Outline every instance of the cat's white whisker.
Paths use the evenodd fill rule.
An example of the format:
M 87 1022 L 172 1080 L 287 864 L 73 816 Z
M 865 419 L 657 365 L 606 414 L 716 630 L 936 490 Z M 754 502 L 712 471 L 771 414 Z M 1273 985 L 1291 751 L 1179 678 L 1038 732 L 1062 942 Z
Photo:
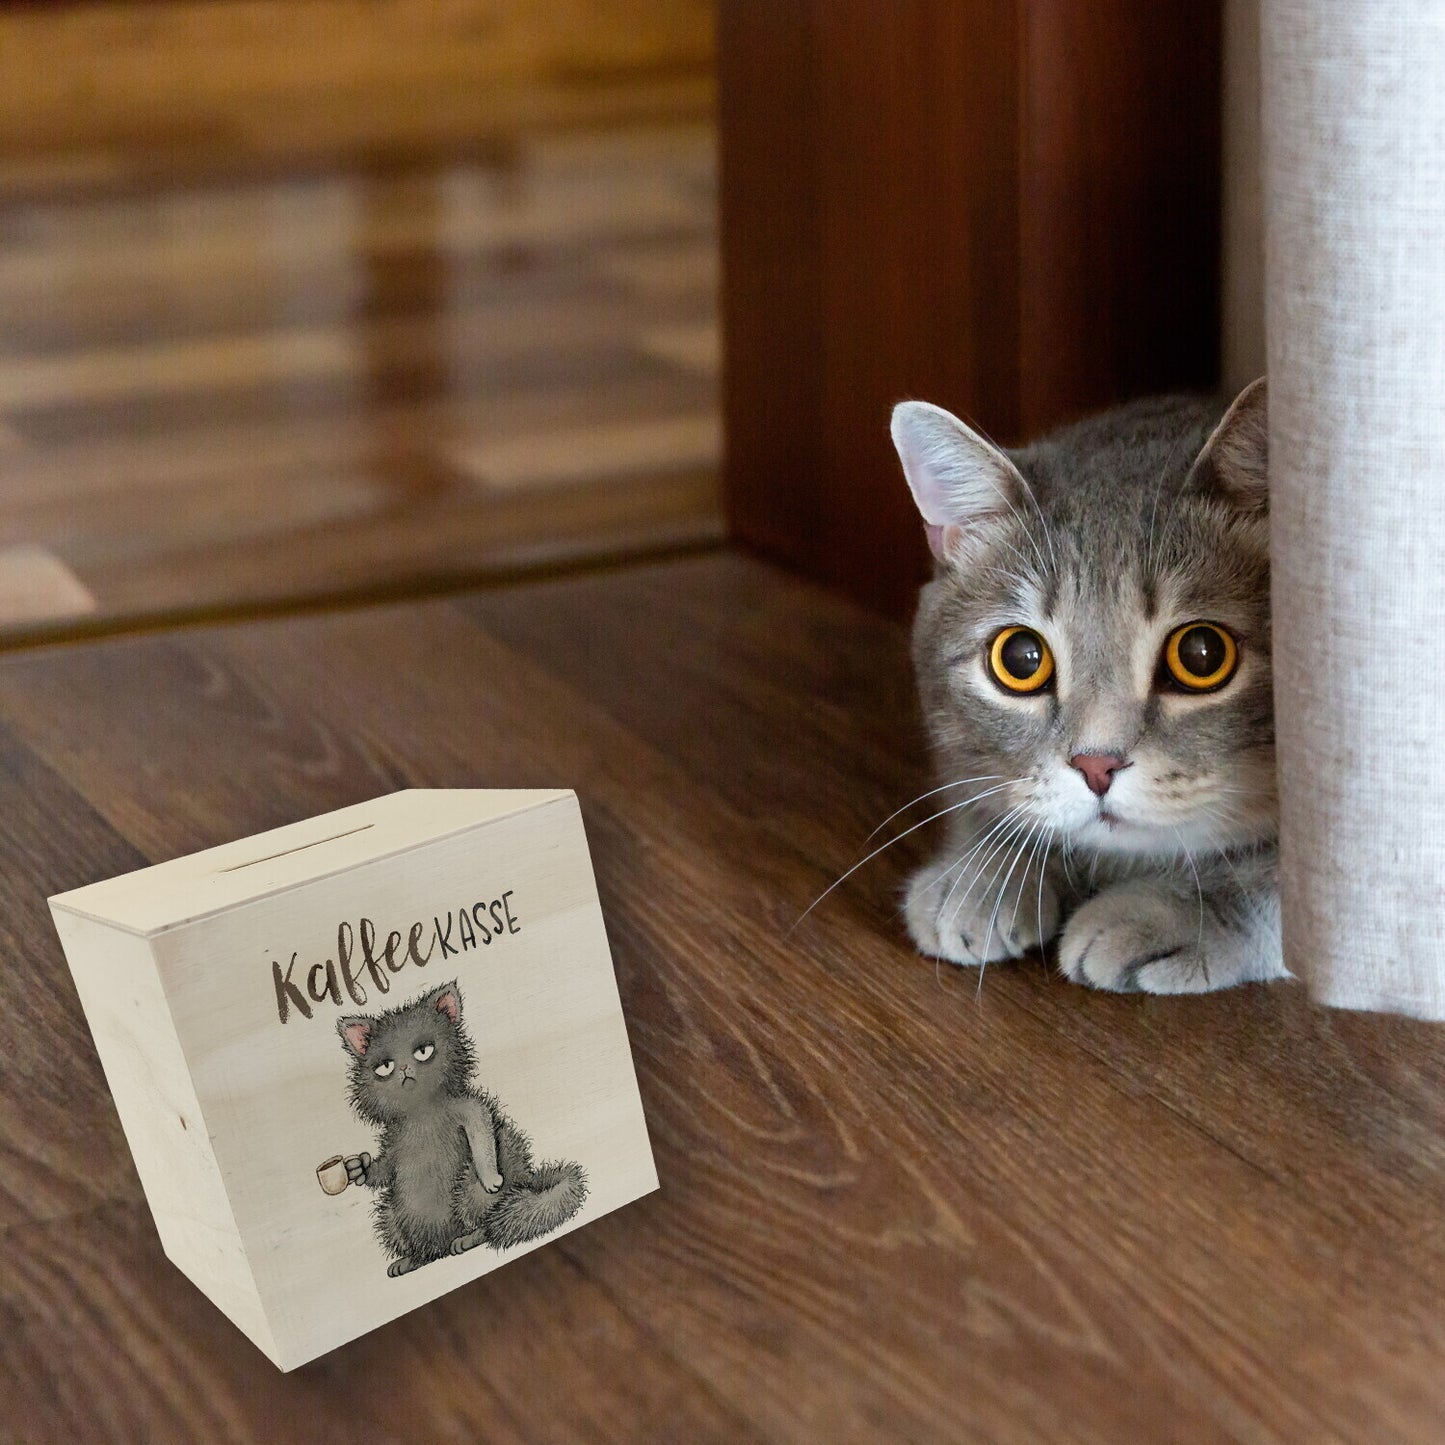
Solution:
M 1198 933 L 1196 948 L 1196 955 L 1203 967 L 1206 984 L 1209 980 L 1208 969 L 1203 946 L 1204 918 L 1205 911 L 1202 885 L 1198 869 L 1191 851 L 1184 843 L 1181 832 L 1180 837 L 1180 845 L 1193 873 L 1198 897 L 1199 914 Z
M 963 851 L 935 873 L 922 891 L 930 891 L 939 885 L 951 873 L 965 865 L 1002 820 L 993 820 L 981 839 L 977 833 L 972 834 L 969 840 L 974 846 L 970 847 L 966 845 Z M 977 795 L 969 802 L 975 802 L 993 792 L 1000 791 L 1021 781 L 1021 779 L 1011 779 L 994 789 L 987 790 L 984 794 Z M 1017 812 L 1022 804 L 1005 812 L 1004 820 Z M 895 912 L 901 915 L 906 907 L 906 901 Z M 958 880 L 955 880 L 954 888 Z
M 977 799 L 967 799 L 962 802 L 953 804 L 912 825 L 901 833 L 890 839 L 851 867 L 818 896 L 798 918 L 788 931 L 788 938 L 811 912 L 832 892 L 862 867 L 905 837 L 939 818 L 973 804 Z
M 1041 846 L 1044 842 L 1047 825 L 1041 820 L 1026 864 L 1019 892 L 1009 924 L 1010 933 L 1014 932 L 1017 921 L 1019 908 L 1023 900 L 1023 890 L 1026 884 L 1029 869 L 1033 867 Z M 1040 863 L 1040 880 L 1043 874 L 1043 867 Z M 1040 925 L 1040 936 L 1042 930 Z
M 986 954 L 993 936 L 1000 909 L 1011 878 L 1034 830 L 1043 825 L 1040 823 L 1025 824 L 1027 829 L 1022 840 L 1011 853 L 1007 871 L 998 886 L 994 904 L 984 936 L 983 954 Z M 981 996 L 984 969 L 987 961 L 982 959 L 976 998 Z M 1000 944 L 1004 945 L 1004 939 L 1000 935 Z M 991 878 L 990 889 L 993 886 Z
M 1008 933 L 1012 933 L 1017 919 L 1018 909 L 1027 872 L 1036 850 L 1036 842 L 1045 825 L 1041 819 L 1028 829 L 998 890 L 993 917 L 997 917 L 1014 872 L 1020 862 L 1024 862 L 1024 871 L 1019 893 L 1015 900 L 1013 911 L 1008 926 Z M 1000 931 L 1000 943 L 1005 941 L 1005 934 Z M 1026 851 L 1028 862 L 1024 861 Z M 992 917 L 989 929 L 993 927 Z
M 974 783 L 1001 780 L 1005 775 L 994 774 L 978 776 L 946 783 L 920 795 L 888 816 L 868 834 L 865 843 L 869 841 L 885 828 L 888 824 L 921 801 L 953 788 L 964 786 Z
M 971 850 L 975 854 L 992 840 L 987 852 L 967 875 L 961 870 L 939 910 L 939 917 L 948 916 L 951 924 L 955 924 L 962 909 L 989 863 L 1010 840 L 1020 822 L 1017 809 L 1007 815 Z M 966 875 L 969 883 L 958 903 L 950 911 L 949 902 Z
M 1042 919 L 1042 910 L 1043 888 L 1049 852 L 1053 844 L 1056 829 L 1050 825 L 1044 844 L 1043 859 L 1039 869 L 1036 909 L 1037 937 L 1038 945 L 1042 953 L 1045 946 L 1044 931 Z
M 1070 865 L 1071 856 L 1074 850 L 1073 842 L 1066 831 L 1060 842 L 1060 861 L 1063 869 L 1066 888 L 1071 891 L 1077 891 L 1077 884 L 1074 879 Z
M 1017 820 L 1016 816 L 1006 816 L 979 842 L 970 851 L 970 857 L 985 847 L 989 849 L 971 870 L 961 867 L 938 910 L 938 918 L 948 918 L 950 923 L 957 923 L 959 913 L 988 861 L 1007 840 L 1014 824 Z M 949 902 L 966 876 L 969 883 L 957 905 L 949 909 Z
M 1012 859 L 997 891 L 994 907 L 990 919 L 987 937 L 991 939 L 1007 889 L 1016 869 L 1024 857 L 1025 851 L 1029 850 L 1032 857 L 1031 845 L 1044 826 L 1043 821 L 1039 820 L 1028 824 L 1022 838 L 1012 855 Z M 1013 917 L 1009 925 L 1010 931 L 1017 916 L 1017 901 L 1016 899 Z M 1001 945 L 1005 942 L 1004 936 L 1001 932 L 999 936 Z
M 1021 807 L 1007 821 L 1009 825 L 996 840 L 976 866 L 967 887 L 952 912 L 951 919 L 956 920 L 983 876 L 985 870 L 995 858 L 1000 859 L 989 874 L 984 890 L 985 898 L 991 889 L 1007 859 L 1009 850 L 1022 829 L 1028 825 L 1028 820 L 1020 815 Z M 981 946 L 986 948 L 986 938 Z
M 931 890 L 939 886 L 950 873 L 967 862 L 973 852 L 968 845 L 979 840 L 986 828 L 994 827 L 991 819 L 983 828 L 975 828 L 962 844 L 963 851 L 950 860 L 932 876 L 925 885 L 925 890 Z M 900 905 L 898 912 L 902 912 L 904 905 Z
M 1018 803 L 997 821 L 971 849 L 968 857 L 972 857 L 993 839 L 993 844 L 975 866 L 968 886 L 949 918 L 957 918 L 984 869 L 1013 836 L 1013 829 L 1021 825 L 1025 803 Z M 940 919 L 948 910 L 948 906 L 964 877 L 960 870 L 938 911 Z
M 928 883 L 927 888 L 931 889 L 941 883 L 944 878 L 965 862 L 978 849 L 968 848 L 940 870 Z M 995 793 L 1003 791 L 1022 780 L 1012 779 L 973 797 L 969 802 L 976 802 Z M 1003 817 L 1007 817 L 1019 810 L 1019 806 L 1009 810 Z M 975 833 L 970 839 L 972 843 L 979 836 Z
M 998 831 L 1024 811 L 1026 803 L 1021 802 L 1007 809 L 1001 814 L 986 821 L 982 832 L 975 831 L 971 836 L 969 841 L 972 845 L 939 875 L 939 881 L 961 863 L 965 863 L 977 853 Z M 949 900 L 945 897 L 945 906 Z
M 1025 825 L 1023 819 L 1018 819 L 980 864 L 970 885 L 954 911 L 955 918 L 962 909 L 989 860 L 1011 845 L 1019 830 Z M 979 961 L 979 980 L 976 997 L 981 996 L 983 977 L 987 967 L 987 948 L 992 924 L 976 950 Z M 989 876 L 989 881 L 984 891 L 986 897 L 1002 867 L 1003 858 Z

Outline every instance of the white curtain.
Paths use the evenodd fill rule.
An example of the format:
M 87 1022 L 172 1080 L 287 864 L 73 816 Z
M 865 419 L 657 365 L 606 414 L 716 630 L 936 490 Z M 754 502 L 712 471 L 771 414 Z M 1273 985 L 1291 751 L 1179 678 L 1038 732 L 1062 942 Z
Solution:
M 1445 1019 L 1445 0 L 1262 0 L 1261 70 L 1277 734 L 1282 796 L 1282 895 L 1286 960 L 1320 1002 Z

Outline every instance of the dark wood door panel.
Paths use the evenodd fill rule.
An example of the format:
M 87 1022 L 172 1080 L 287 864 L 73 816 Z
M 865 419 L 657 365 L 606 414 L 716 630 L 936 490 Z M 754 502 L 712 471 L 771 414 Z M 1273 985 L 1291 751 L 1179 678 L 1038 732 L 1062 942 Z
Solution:
M 1217 370 L 1218 86 L 1220 16 L 1217 0 L 1183 7 L 1138 0 L 1019 0 L 1013 4 L 942 0 L 815 0 L 783 7 L 756 0 L 723 0 L 718 12 L 728 509 L 735 537 L 878 608 L 906 611 L 927 557 L 887 439 L 887 412 L 897 399 L 919 395 L 953 408 L 1005 443 L 1131 394 L 1213 384 Z

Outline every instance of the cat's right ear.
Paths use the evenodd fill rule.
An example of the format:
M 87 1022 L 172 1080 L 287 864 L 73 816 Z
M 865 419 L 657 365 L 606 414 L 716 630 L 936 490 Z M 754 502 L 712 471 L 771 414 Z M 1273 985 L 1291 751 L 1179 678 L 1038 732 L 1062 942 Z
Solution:
M 363 1016 L 350 1016 L 337 1019 L 337 1029 L 339 1034 L 349 1051 L 358 1058 L 365 1057 L 370 1043 L 375 1021 Z
M 1208 483 L 1240 511 L 1248 515 L 1263 516 L 1268 512 L 1268 414 L 1267 378 L 1261 377 L 1247 386 L 1239 393 L 1206 443 L 1190 474 Z
M 430 990 L 417 1001 L 419 1005 L 432 1007 L 435 1011 L 444 1015 L 454 1024 L 458 1023 L 461 1015 L 461 997 L 456 983 L 453 981 Z
M 891 427 L 892 438 L 916 504 L 925 523 L 930 549 L 936 559 L 944 562 L 965 548 L 970 535 L 985 523 L 1003 517 L 1026 501 L 1027 483 L 1004 452 L 945 409 L 925 402 L 905 401 L 893 408 Z

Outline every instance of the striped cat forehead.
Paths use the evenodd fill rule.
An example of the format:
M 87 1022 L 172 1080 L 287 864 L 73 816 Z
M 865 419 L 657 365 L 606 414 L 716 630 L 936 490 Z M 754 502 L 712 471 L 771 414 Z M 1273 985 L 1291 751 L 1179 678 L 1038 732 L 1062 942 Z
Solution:
M 1219 519 L 1185 514 L 1181 520 L 1161 521 L 1152 534 L 1131 536 L 1105 529 L 1057 529 L 1042 558 L 1015 542 L 995 550 L 988 567 L 953 576 L 960 604 L 978 623 L 1025 621 L 1084 636 L 1133 634 L 1140 628 L 1204 616 L 1249 630 L 1258 625 L 1268 601 L 1268 543 L 1250 524 L 1218 525 Z
M 1110 564 L 1079 565 L 1075 557 L 1066 553 L 1055 568 L 1027 572 L 1010 579 L 1005 605 L 1024 612 L 1039 623 L 1069 630 L 1131 628 L 1175 604 L 1182 593 L 1175 577 L 1148 574 L 1125 549 L 1116 549 Z

